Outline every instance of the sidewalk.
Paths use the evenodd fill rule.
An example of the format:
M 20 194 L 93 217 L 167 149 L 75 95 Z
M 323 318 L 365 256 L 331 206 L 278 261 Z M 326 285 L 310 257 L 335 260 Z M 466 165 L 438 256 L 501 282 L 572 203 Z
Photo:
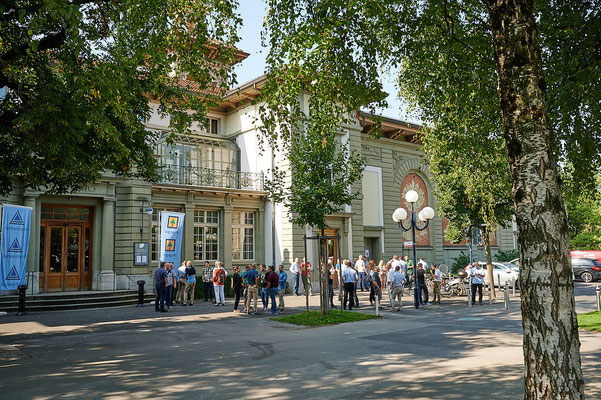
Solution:
M 175 399 L 296 398 L 463 399 L 481 398 L 484 392 L 489 399 L 514 399 L 522 397 L 522 337 L 520 309 L 517 298 L 506 312 L 502 303 L 467 308 L 465 298 L 442 301 L 441 305 L 413 309 L 405 295 L 403 312 L 382 312 L 382 319 L 315 328 L 300 327 L 272 321 L 268 312 L 250 316 L 231 312 L 233 302 L 228 299 L 225 308 L 200 301 L 192 307 L 174 307 L 169 314 L 155 313 L 153 306 L 29 314 L 23 317 L 8 316 L 0 318 L 0 384 L 7 399 L 62 398 L 124 399 L 141 398 Z M 587 398 L 601 398 L 601 335 L 581 331 L 583 369 L 587 383 Z M 305 306 L 305 297 L 286 296 L 287 313 L 300 312 Z M 319 296 L 310 296 L 311 309 L 319 309 Z M 374 312 L 373 307 L 360 307 L 359 312 Z M 359 299 L 364 304 L 369 304 L 366 292 Z

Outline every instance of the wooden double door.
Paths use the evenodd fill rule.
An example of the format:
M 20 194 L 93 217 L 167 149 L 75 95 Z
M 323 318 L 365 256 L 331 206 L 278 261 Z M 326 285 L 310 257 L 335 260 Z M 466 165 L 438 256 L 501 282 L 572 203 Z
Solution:
M 57 291 L 90 290 L 92 273 L 91 266 L 92 222 L 90 218 L 90 210 L 85 208 L 82 212 L 82 207 L 53 207 L 60 212 L 46 213 L 42 212 L 42 220 L 40 228 L 40 289 L 46 292 Z M 70 219 L 62 220 L 63 216 Z M 52 207 L 42 207 L 48 210 Z

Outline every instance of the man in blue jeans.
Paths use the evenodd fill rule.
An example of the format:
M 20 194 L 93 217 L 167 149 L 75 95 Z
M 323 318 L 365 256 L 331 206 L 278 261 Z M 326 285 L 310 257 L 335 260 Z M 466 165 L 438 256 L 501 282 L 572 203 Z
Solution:
M 300 258 L 296 257 L 298 258 L 295 258 L 289 270 L 293 275 L 294 279 L 293 294 L 296 296 L 300 295 L 298 293 L 300 281 L 300 266 L 298 262 Z
M 276 301 L 275 302 L 276 295 L 279 289 L 279 278 L 277 272 L 276 274 L 274 266 L 269 266 L 269 269 L 266 280 L 267 282 L 267 289 L 269 293 L 269 296 L 271 300 L 271 309 L 270 314 L 277 314 Z
M 269 299 L 269 293 L 267 287 L 267 277 L 268 273 L 264 264 L 261 264 L 258 279 L 258 286 L 260 291 L 260 295 L 263 305 L 263 311 L 267 310 Z
M 167 272 L 164 267 L 165 267 L 166 262 L 160 262 L 159 266 L 155 272 L 156 294 L 155 303 L 155 311 L 159 312 L 168 312 L 165 308 L 166 291 L 167 281 Z

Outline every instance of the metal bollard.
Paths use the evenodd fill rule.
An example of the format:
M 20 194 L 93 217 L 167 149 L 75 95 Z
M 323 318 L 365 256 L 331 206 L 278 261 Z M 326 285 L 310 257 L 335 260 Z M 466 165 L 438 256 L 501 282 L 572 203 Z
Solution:
M 471 287 L 471 278 L 469 278 L 467 284 L 467 288 L 468 304 L 468 308 L 471 308 L 472 306 L 472 300 Z
M 18 311 L 16 314 L 17 316 L 21 316 L 26 314 L 25 309 L 26 309 L 25 305 L 27 285 L 19 285 L 18 288 L 19 294 L 18 307 Z
M 515 296 L 516 292 L 516 288 L 515 286 L 516 282 L 515 278 L 512 278 L 512 295 Z
M 596 288 L 596 293 L 597 307 L 597 311 L 601 311 L 601 287 L 598 285 Z
M 505 310 L 508 310 L 509 306 L 509 294 L 508 287 L 508 283 L 506 280 L 504 288 L 504 298 L 505 302 L 504 307 Z
M 137 281 L 138 287 L 138 302 L 137 307 L 143 307 L 144 305 L 144 290 L 145 280 L 139 280 Z
M 502 285 L 501 287 L 501 283 L 500 274 L 497 275 L 498 279 L 498 285 L 501 290 Z
M 492 286 L 491 285 L 490 280 L 488 283 L 488 289 L 489 301 L 489 305 L 492 305 L 492 291 L 493 289 L 494 291 L 494 282 Z M 490 289 L 492 288 L 492 290 Z
M 376 290 L 375 297 L 375 312 L 376 318 L 379 318 L 379 295 L 377 291 Z

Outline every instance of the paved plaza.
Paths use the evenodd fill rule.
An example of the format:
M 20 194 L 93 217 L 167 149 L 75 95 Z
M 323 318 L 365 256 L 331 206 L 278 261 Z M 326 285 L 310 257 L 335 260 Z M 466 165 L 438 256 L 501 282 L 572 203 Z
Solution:
M 304 328 L 271 321 L 269 313 L 253 316 L 231 313 L 231 300 L 226 307 L 215 307 L 201 301 L 190 307 L 174 307 L 169 314 L 155 313 L 153 306 L 39 313 L 18 317 L 11 315 L 0 317 L 0 385 L 3 399 L 229 399 L 236 398 L 259 399 L 271 398 L 284 399 L 342 398 L 417 399 L 522 399 L 522 345 L 519 300 L 513 297 L 509 312 L 504 310 L 502 302 L 468 309 L 463 299 L 443 300 L 443 304 L 414 309 L 405 295 L 403 311 L 399 313 L 383 312 L 383 319 L 316 328 Z M 584 376 L 587 381 L 587 398 L 601 398 L 601 333 L 580 332 Z M 594 285 L 577 283 L 577 306 L 579 312 L 594 310 Z M 302 310 L 305 298 L 287 296 L 288 314 Z M 314 295 L 311 299 L 312 308 L 318 308 L 319 297 Z M 368 304 L 366 294 L 362 294 L 362 305 Z M 360 311 L 373 312 L 373 308 L 362 307 Z

